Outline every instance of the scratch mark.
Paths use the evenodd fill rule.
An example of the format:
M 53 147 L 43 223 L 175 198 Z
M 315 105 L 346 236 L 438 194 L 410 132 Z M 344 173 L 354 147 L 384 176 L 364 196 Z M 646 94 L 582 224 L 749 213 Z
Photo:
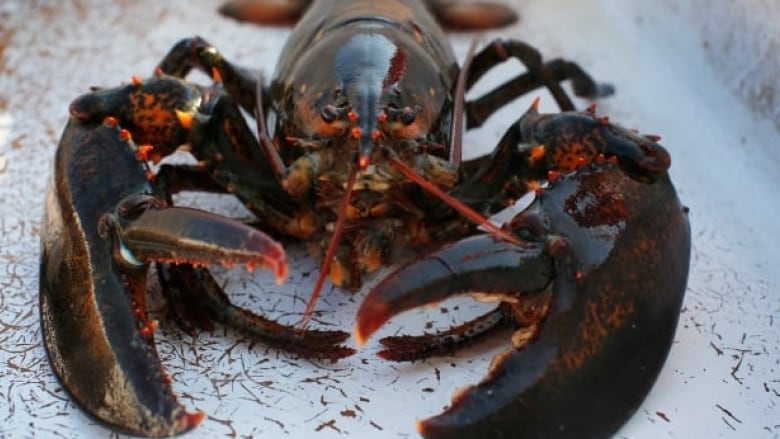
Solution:
M 729 417 L 738 423 L 742 423 L 742 421 L 736 417 L 733 413 L 719 404 L 714 405 Z
M 322 423 L 315 428 L 315 431 L 321 431 L 326 428 L 329 428 L 341 434 L 341 430 L 334 424 L 336 423 L 335 419 L 332 419 L 323 423 Z

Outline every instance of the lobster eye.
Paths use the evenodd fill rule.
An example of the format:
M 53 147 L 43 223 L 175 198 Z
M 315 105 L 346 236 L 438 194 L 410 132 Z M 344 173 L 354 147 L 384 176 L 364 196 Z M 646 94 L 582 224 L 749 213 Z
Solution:
M 416 111 L 410 107 L 406 107 L 401 110 L 399 117 L 399 121 L 405 125 L 410 125 L 415 121 L 416 115 Z
M 320 115 L 323 121 L 327 123 L 330 123 L 334 121 L 339 117 L 340 113 L 339 109 L 332 105 L 326 105 L 321 111 Z

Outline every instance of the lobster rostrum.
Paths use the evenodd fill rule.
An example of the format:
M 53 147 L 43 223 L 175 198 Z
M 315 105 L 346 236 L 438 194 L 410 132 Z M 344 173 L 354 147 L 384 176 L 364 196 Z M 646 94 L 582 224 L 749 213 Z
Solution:
M 479 29 L 510 24 L 517 16 L 498 4 L 436 1 L 261 1 L 228 3 L 220 11 L 239 20 L 295 25 L 269 84 L 258 72 L 230 63 L 214 46 L 197 36 L 177 42 L 149 79 L 136 78 L 122 87 L 94 89 L 71 103 L 71 117 L 57 149 L 42 235 L 41 316 L 45 344 L 54 369 L 68 391 L 88 413 L 122 431 L 147 436 L 175 435 L 196 426 L 204 414 L 187 412 L 176 401 L 153 345 L 154 326 L 144 308 L 144 286 L 149 264 L 154 263 L 174 319 L 189 333 L 226 324 L 268 345 L 310 358 L 335 360 L 351 355 L 346 332 L 309 329 L 305 326 L 327 276 L 334 285 L 359 289 L 362 276 L 392 261 L 395 247 L 442 248 L 397 270 L 371 292 L 357 315 L 356 336 L 360 344 L 396 313 L 457 294 L 473 293 L 502 302 L 494 312 L 440 334 L 384 338 L 381 356 L 401 362 L 449 353 L 505 324 L 515 325 L 514 348 L 495 360 L 486 381 L 460 394 L 445 413 L 417 425 L 425 437 L 486 434 L 495 438 L 525 432 L 531 437 L 588 431 L 594 437 L 615 431 L 645 397 L 669 350 L 685 286 L 689 247 L 687 219 L 666 173 L 671 159 L 653 136 L 639 136 L 589 112 L 578 112 L 559 82 L 570 79 L 578 96 L 596 98 L 612 93 L 610 86 L 596 83 L 577 64 L 561 59 L 545 62 L 537 51 L 523 42 L 496 40 L 458 65 L 439 25 L 452 29 Z M 270 236 L 300 239 L 319 247 L 323 265 L 299 326 L 286 326 L 232 304 L 204 265 L 220 263 L 267 267 L 280 282 L 288 271 L 283 248 Z M 460 135 L 464 126 L 475 128 L 506 103 L 538 87 L 547 87 L 564 113 L 539 116 L 535 106 L 511 126 L 491 155 L 463 162 Z M 219 215 L 173 206 L 172 194 L 185 190 L 233 193 L 255 216 L 260 230 Z M 509 58 L 518 58 L 528 69 L 475 100 L 465 101 L 465 92 L 491 68 Z M 485 220 L 531 190 L 538 194 L 533 205 L 501 228 Z M 148 168 L 183 145 L 197 159 L 197 165 L 161 165 L 155 174 Z M 598 394 L 599 412 L 588 417 L 572 408 L 582 399 L 577 393 Z M 193 68 L 213 76 L 208 87 L 184 79 Z M 241 108 L 256 117 L 257 137 L 249 129 Z M 605 378 L 614 378 L 617 391 L 603 392 Z

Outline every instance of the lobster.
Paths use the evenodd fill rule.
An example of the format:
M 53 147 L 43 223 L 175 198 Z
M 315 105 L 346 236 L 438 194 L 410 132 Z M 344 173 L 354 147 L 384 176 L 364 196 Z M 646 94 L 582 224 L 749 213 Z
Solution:
M 54 370 L 68 392 L 90 414 L 121 431 L 148 436 L 170 436 L 190 430 L 203 418 L 203 412 L 188 413 L 176 400 L 152 342 L 156 322 L 145 312 L 144 287 L 149 265 L 154 264 L 174 319 L 187 333 L 224 324 L 272 347 L 319 360 L 337 360 L 353 354 L 344 331 L 309 329 L 307 323 L 326 279 L 338 286 L 359 290 L 363 276 L 393 262 L 397 248 L 438 249 L 399 268 L 369 293 L 356 316 L 355 336 L 360 345 L 397 312 L 470 292 L 501 302 L 493 312 L 440 334 L 388 337 L 380 355 L 390 360 L 409 361 L 450 353 L 506 325 L 515 326 L 514 348 L 496 359 L 485 381 L 459 395 L 447 412 L 417 425 L 425 437 L 514 436 L 526 431 L 528 437 L 582 433 L 604 437 L 617 429 L 643 399 L 662 366 L 673 336 L 685 287 L 690 247 L 687 217 L 668 178 L 669 154 L 654 137 L 634 134 L 589 111 L 578 112 L 560 83 L 570 79 L 576 95 L 595 99 L 612 93 L 612 87 L 595 81 L 575 63 L 560 59 L 545 62 L 534 47 L 515 40 L 496 40 L 458 65 L 440 25 L 450 29 L 477 29 L 509 25 L 517 15 L 498 4 L 400 0 L 386 1 L 239 1 L 225 5 L 220 12 L 234 18 L 268 24 L 296 23 L 269 84 L 261 74 L 228 61 L 214 46 L 198 36 L 175 43 L 151 77 L 113 88 L 97 88 L 74 100 L 55 158 L 42 234 L 41 317 L 45 345 Z M 259 266 L 272 271 L 279 283 L 287 272 L 286 254 L 276 238 L 315 243 L 321 256 L 321 268 L 300 325 L 284 325 L 231 303 L 205 266 L 212 264 Z M 539 87 L 547 87 L 561 109 L 561 114 L 539 115 L 535 105 L 512 125 L 491 155 L 463 161 L 461 130 L 478 126 L 513 99 Z M 185 190 L 232 193 L 256 216 L 258 229 L 217 214 L 173 206 L 173 194 Z M 520 60 L 528 70 L 469 102 L 464 93 L 494 66 L 512 57 Z M 499 228 L 487 219 L 530 191 L 538 195 L 533 205 Z M 602 391 L 606 378 L 614 378 L 618 391 L 602 392 L 597 413 L 589 416 L 572 409 L 582 400 L 576 392 Z M 182 145 L 198 160 L 196 165 L 162 164 L 156 173 L 150 169 Z M 184 79 L 193 68 L 207 72 L 214 82 L 206 87 Z M 255 116 L 257 136 L 249 127 L 241 109 Z

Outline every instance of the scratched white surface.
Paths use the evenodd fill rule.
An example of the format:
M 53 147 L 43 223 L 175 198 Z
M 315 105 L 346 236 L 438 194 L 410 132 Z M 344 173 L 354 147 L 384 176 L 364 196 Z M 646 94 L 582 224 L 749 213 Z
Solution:
M 524 39 L 540 47 L 548 57 L 564 56 L 578 61 L 598 78 L 616 84 L 618 94 L 602 102 L 599 110 L 625 125 L 660 134 L 673 156 L 672 174 L 682 199 L 691 207 L 694 247 L 688 292 L 671 356 L 648 399 L 617 437 L 645 438 L 780 437 L 780 320 L 780 220 L 780 196 L 780 137 L 766 114 L 777 115 L 777 98 L 772 87 L 751 87 L 761 56 L 773 57 L 772 51 L 739 52 L 752 68 L 749 75 L 718 54 L 722 44 L 733 56 L 740 32 L 714 31 L 712 20 L 704 30 L 698 21 L 707 10 L 676 9 L 673 1 L 633 0 L 617 4 L 606 0 L 574 1 L 514 1 L 523 16 L 519 24 L 494 34 Z M 92 85 L 116 85 L 135 74 L 148 74 L 173 43 L 186 36 L 202 35 L 233 60 L 271 72 L 287 30 L 265 29 L 233 23 L 215 14 L 218 1 L 130 1 L 115 2 L 6 0 L 0 4 L 0 437 L 95 437 L 116 436 L 77 409 L 52 374 L 42 346 L 38 318 L 38 281 L 39 231 L 45 181 L 70 100 Z M 501 337 L 457 356 L 410 365 L 394 365 L 375 358 L 375 341 L 355 356 L 331 365 L 315 363 L 266 349 L 223 329 L 192 339 L 164 320 L 157 334 L 158 349 L 183 404 L 205 410 L 209 416 L 187 437 L 414 437 L 413 420 L 440 412 L 456 388 L 480 380 L 492 355 L 505 345 Z M 276 290 L 266 273 L 230 274 L 226 286 L 236 300 L 266 314 L 293 321 L 311 289 L 313 264 L 300 256 L 291 265 L 295 274 L 283 291 Z M 353 296 L 328 288 L 319 304 L 320 321 L 348 330 L 363 292 Z M 528 101 L 501 112 L 487 127 L 467 137 L 467 148 L 489 148 Z M 469 303 L 412 315 L 400 324 L 410 333 L 430 320 L 446 327 Z M 195 197 L 195 202 L 231 214 L 238 210 L 233 203 Z M 772 1 L 752 0 L 742 5 L 764 5 L 754 11 L 764 26 Z M 462 57 L 470 36 L 453 36 L 457 53 Z M 494 82 L 520 68 L 513 64 L 487 79 Z M 779 28 L 762 27 L 776 45 Z M 587 410 L 589 395 L 579 395 Z M 555 110 L 548 97 L 544 108 Z

